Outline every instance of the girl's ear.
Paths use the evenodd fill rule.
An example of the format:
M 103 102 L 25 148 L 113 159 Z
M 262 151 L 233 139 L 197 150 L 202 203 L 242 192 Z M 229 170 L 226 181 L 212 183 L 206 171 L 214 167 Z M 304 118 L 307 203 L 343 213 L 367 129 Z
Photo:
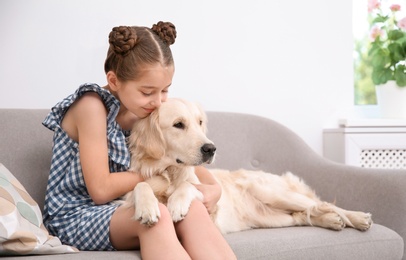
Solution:
M 130 152 L 139 160 L 142 159 L 149 159 L 158 160 L 162 158 L 165 154 L 166 144 L 162 133 L 159 126 L 159 114 L 156 109 L 151 115 L 143 119 L 138 120 L 134 125 L 129 141 Z
M 106 75 L 107 81 L 109 86 L 113 91 L 117 91 L 119 88 L 119 82 L 116 75 L 113 71 L 109 71 Z

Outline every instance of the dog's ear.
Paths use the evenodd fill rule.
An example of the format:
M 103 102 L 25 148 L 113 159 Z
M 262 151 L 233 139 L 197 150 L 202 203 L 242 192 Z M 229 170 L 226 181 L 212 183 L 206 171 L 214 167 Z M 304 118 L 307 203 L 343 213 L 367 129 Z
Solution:
M 130 151 L 133 155 L 139 159 L 145 157 L 149 158 L 158 159 L 162 158 L 165 154 L 165 148 L 166 146 L 164 138 L 159 125 L 159 114 L 157 109 L 149 116 L 139 120 L 134 124 L 131 135 L 129 139 L 129 143 Z
M 203 108 L 199 103 L 195 103 L 196 106 L 200 114 L 201 126 L 203 130 L 204 133 L 207 133 L 207 125 L 208 121 L 207 114 L 206 114 L 204 109 Z

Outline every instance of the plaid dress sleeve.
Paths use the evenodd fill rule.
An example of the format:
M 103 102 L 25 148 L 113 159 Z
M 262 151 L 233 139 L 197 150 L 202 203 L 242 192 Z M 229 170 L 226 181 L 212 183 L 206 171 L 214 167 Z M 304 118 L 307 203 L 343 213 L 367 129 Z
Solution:
M 58 237 L 65 244 L 74 246 L 81 250 L 114 250 L 109 239 L 109 225 L 111 217 L 119 204 L 112 202 L 102 205 L 95 205 L 88 193 L 83 177 L 79 154 L 78 143 L 71 139 L 61 127 L 62 120 L 66 112 L 72 104 L 87 92 L 95 92 L 100 96 L 108 109 L 107 122 L 107 138 L 110 172 L 126 171 L 129 167 L 130 161 L 130 156 L 126 142 L 127 133 L 121 129 L 115 120 L 120 107 L 119 101 L 108 91 L 95 84 L 83 84 L 75 92 L 55 105 L 43 122 L 44 126 L 54 131 L 53 144 L 53 153 L 45 200 L 44 215 L 44 224 L 51 234 Z

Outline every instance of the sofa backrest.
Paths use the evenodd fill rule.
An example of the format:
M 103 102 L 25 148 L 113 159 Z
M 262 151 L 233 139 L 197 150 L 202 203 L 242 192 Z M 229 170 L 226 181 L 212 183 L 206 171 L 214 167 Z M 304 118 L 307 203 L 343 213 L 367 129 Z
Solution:
M 43 120 L 49 111 L 45 109 L 0 109 L 0 162 L 19 180 L 29 193 L 39 205 L 42 210 L 43 206 L 45 193 L 50 166 L 51 159 L 52 139 L 53 132 L 49 130 L 42 125 Z
M 232 170 L 242 168 L 254 170 L 259 169 L 279 174 L 289 170 L 299 174 L 303 169 L 304 161 L 321 157 L 315 156 L 313 151 L 295 134 L 285 127 L 269 119 L 253 115 L 224 112 L 208 112 L 208 136 L 215 144 L 217 148 L 217 154 L 214 164 L 207 166 Z M 0 160 L 16 177 L 38 203 L 41 209 L 43 208 L 45 194 L 51 159 L 52 140 L 53 132 L 41 125 L 49 110 L 45 109 L 0 109 Z
M 242 168 L 252 170 L 261 170 L 277 174 L 281 174 L 290 171 L 300 174 L 304 170 L 303 167 L 309 159 L 315 162 L 324 159 L 313 151 L 299 136 L 286 127 L 275 121 L 270 119 L 254 115 L 248 114 L 225 112 L 207 112 L 209 121 L 208 128 L 208 136 L 215 144 L 217 148 L 215 163 L 211 167 L 215 167 L 233 170 Z

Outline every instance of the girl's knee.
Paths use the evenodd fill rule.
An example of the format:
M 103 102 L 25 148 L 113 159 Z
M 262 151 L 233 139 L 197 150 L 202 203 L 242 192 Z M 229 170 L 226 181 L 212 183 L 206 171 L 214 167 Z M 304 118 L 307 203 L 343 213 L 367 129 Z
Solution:
M 160 217 L 158 223 L 164 224 L 168 225 L 169 224 L 173 226 L 173 223 L 172 218 L 167 207 L 163 204 L 160 203 L 159 206 L 160 213 Z
M 183 222 L 198 223 L 212 222 L 212 221 L 206 208 L 202 202 L 197 200 L 196 200 L 191 203 L 187 216 L 181 221 L 177 223 Z M 174 223 L 168 209 L 165 205 L 159 203 L 159 207 L 161 215 L 159 220 L 157 224 L 159 224 L 162 226 L 167 226 L 173 227 Z
M 187 213 L 186 218 L 193 219 L 201 221 L 211 221 L 209 214 L 206 208 L 202 202 L 197 200 L 195 200 L 191 203 L 188 214 Z
M 153 228 L 154 230 L 163 234 L 170 232 L 174 229 L 174 224 L 171 217 L 169 212 L 166 206 L 162 204 L 159 204 L 160 216 L 158 222 L 156 223 L 152 226 L 143 226 L 143 227 L 140 232 L 142 233 L 147 232 L 148 232 Z
M 208 212 L 206 208 L 202 202 L 198 200 L 194 200 L 191 204 L 190 209 L 191 211 L 196 212 L 204 213 L 208 214 Z

